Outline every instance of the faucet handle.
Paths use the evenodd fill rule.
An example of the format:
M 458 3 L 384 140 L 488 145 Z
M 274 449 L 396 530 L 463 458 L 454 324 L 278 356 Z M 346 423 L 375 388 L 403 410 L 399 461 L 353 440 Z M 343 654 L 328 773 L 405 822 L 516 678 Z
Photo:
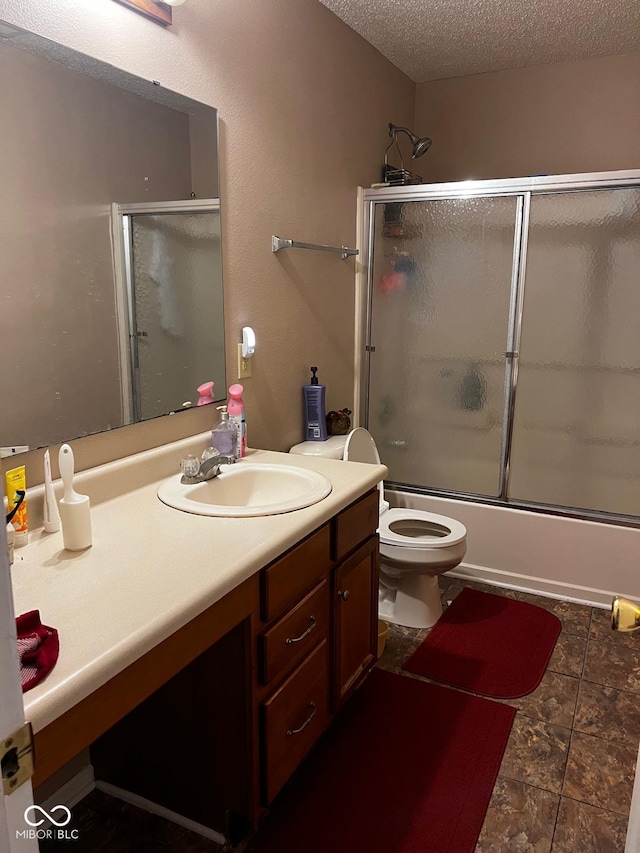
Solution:
M 201 457 L 201 461 L 204 462 L 208 459 L 215 457 L 219 457 L 220 455 L 219 451 L 215 448 L 213 446 L 209 446 L 203 451 Z
M 181 460 L 180 465 L 180 469 L 183 475 L 187 477 L 196 477 L 199 473 L 201 464 L 199 459 L 192 455 L 188 455 Z

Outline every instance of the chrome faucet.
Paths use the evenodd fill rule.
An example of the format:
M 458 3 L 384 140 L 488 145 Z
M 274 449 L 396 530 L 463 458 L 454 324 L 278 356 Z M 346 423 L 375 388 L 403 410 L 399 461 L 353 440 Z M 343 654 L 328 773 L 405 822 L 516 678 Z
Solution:
M 181 465 L 182 476 L 180 482 L 183 484 L 195 484 L 207 481 L 216 477 L 220 472 L 220 467 L 223 465 L 235 464 L 236 459 L 233 455 L 217 454 L 201 461 L 194 457 L 188 457 L 182 460 Z

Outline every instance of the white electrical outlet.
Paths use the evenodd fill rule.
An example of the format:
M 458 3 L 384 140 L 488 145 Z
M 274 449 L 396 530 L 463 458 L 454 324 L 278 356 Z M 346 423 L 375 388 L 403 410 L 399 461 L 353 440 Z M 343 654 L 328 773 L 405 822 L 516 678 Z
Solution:
M 239 342 L 238 347 L 238 354 L 237 373 L 238 379 L 251 378 L 251 359 L 243 357 L 242 350 L 243 345 Z

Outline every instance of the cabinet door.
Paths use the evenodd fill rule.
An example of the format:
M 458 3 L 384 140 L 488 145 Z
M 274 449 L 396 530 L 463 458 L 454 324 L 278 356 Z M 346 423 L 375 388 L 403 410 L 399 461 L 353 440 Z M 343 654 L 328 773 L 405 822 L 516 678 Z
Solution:
M 377 648 L 378 567 L 378 536 L 374 535 L 346 561 L 335 569 L 333 577 L 334 623 L 334 671 L 333 704 L 335 711 L 355 687 L 361 676 L 375 663 Z

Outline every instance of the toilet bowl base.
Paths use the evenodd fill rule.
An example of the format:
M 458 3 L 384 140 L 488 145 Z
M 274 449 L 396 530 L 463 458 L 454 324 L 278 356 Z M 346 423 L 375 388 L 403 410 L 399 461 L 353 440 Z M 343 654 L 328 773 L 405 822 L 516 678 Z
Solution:
M 381 577 L 379 596 L 379 618 L 391 623 L 414 628 L 430 628 L 434 626 L 442 614 L 442 608 L 438 577 L 420 574 L 414 574 L 398 579 Z

